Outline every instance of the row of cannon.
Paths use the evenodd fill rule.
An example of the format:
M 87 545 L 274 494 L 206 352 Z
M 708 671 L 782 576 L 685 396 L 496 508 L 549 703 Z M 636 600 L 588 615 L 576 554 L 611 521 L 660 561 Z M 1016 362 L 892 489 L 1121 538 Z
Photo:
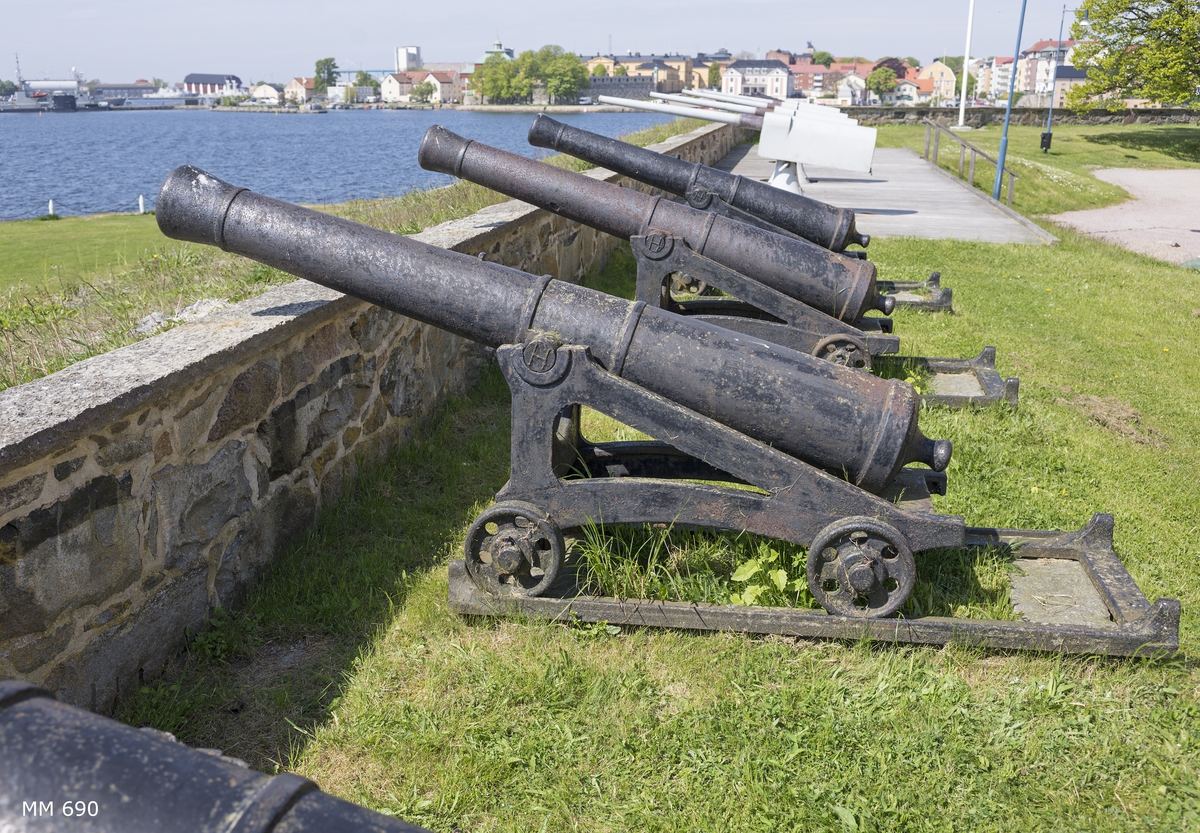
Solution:
M 450 563 L 450 606 L 461 614 L 521 615 L 622 624 L 935 643 L 959 640 L 985 646 L 1132 655 L 1168 653 L 1178 645 L 1179 602 L 1146 599 L 1112 551 L 1112 517 L 1098 514 L 1080 531 L 1061 533 L 968 527 L 962 518 L 935 512 L 930 495 L 945 494 L 951 443 L 926 437 L 919 428 L 920 399 L 909 383 L 871 374 L 871 357 L 898 349 L 888 318 L 894 299 L 883 293 L 852 211 L 537 117 L 530 129 L 530 143 L 577 156 L 664 192 L 654 196 L 547 165 L 432 127 L 419 148 L 420 165 L 475 182 L 629 241 L 639 265 L 634 301 L 495 264 L 259 195 L 186 165 L 170 173 L 157 198 L 156 221 L 168 237 L 216 246 L 493 347 L 513 397 L 510 479 L 468 531 L 462 559 Z M 63 705 L 27 682 L 0 682 L 0 828 L 17 830 L 414 831 L 419 829 L 324 794 L 310 780 L 286 773 L 269 778 L 215 752 L 189 749 L 161 733 L 136 729 Z M 822 612 L 589 597 L 567 541 L 587 525 L 651 524 L 763 535 L 807 547 L 806 581 Z M 1019 547 L 1022 556 L 1080 561 L 1112 619 L 1099 625 L 898 616 L 916 584 L 915 553 L 962 545 Z M 593 442 L 582 433 L 581 408 L 594 408 L 656 439 L 636 442 Z M 682 297 L 671 281 L 679 276 L 723 290 L 723 296 Z

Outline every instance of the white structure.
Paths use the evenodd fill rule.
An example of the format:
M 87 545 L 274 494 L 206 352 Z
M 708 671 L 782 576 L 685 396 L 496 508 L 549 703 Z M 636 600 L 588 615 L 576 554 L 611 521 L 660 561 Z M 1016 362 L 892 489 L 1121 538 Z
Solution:
M 409 92 L 413 84 L 418 83 L 416 76 L 422 73 L 411 73 L 401 72 L 387 75 L 381 83 L 380 97 L 383 102 L 409 102 Z
M 272 106 L 277 106 L 282 103 L 283 93 L 282 87 L 273 84 L 263 83 L 253 87 L 250 92 L 251 97 L 256 103 Z
M 741 60 L 732 62 L 722 73 L 722 93 L 734 95 L 763 95 L 782 100 L 788 98 L 793 93 L 793 82 L 792 75 L 787 65 L 777 60 Z
M 419 46 L 403 46 L 396 49 L 395 71 L 398 73 L 408 72 L 420 68 L 422 64 Z

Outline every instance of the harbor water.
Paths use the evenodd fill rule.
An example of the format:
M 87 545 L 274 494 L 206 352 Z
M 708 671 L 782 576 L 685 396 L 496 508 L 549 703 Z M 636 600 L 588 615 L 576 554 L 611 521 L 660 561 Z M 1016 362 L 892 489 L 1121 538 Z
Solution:
M 418 145 L 427 128 L 438 123 L 461 135 L 529 157 L 545 156 L 548 151 L 530 146 L 525 138 L 533 114 L 435 110 L 339 110 L 321 114 L 242 113 L 199 110 L 139 111 L 0 115 L 0 220 L 31 218 L 46 213 L 48 200 L 54 199 L 55 214 L 70 215 L 138 211 L 138 195 L 144 195 L 146 210 L 152 209 L 157 190 L 168 173 L 180 164 L 192 164 L 226 180 L 283 200 L 310 203 L 335 203 L 360 198 L 394 197 L 409 191 L 448 184 L 453 178 L 423 170 L 417 164 Z M 625 135 L 671 119 L 658 114 L 596 112 L 555 115 L 560 121 L 609 136 Z

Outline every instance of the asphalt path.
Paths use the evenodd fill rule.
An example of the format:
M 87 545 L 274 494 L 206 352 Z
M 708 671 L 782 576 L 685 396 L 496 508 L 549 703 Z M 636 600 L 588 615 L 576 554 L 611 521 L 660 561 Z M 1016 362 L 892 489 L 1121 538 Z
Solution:
M 1107 208 L 1067 212 L 1049 218 L 1089 235 L 1176 265 L 1200 257 L 1200 170 L 1103 169 L 1093 172 L 1097 178 L 1126 189 L 1135 199 Z

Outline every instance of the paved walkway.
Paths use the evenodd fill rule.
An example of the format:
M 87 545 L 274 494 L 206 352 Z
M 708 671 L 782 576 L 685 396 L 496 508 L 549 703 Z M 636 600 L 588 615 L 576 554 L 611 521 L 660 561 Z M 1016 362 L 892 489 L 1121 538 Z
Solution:
M 1142 254 L 1177 264 L 1200 257 L 1200 170 L 1103 169 L 1093 172 L 1097 178 L 1123 188 L 1136 198 L 1136 203 L 1128 202 L 1105 208 L 1068 212 L 1050 218 L 1085 233 Z
M 875 237 L 908 236 L 930 239 L 955 239 L 987 242 L 1039 244 L 1053 242 L 1052 236 L 1034 230 L 1010 214 L 996 207 L 986 196 L 934 168 L 918 155 L 907 149 L 876 148 L 872 173 L 867 175 L 829 169 L 808 168 L 807 173 L 814 181 L 801 184 L 805 195 L 836 206 L 855 209 L 857 230 Z M 762 182 L 768 179 L 773 169 L 773 162 L 760 158 L 753 146 L 740 145 L 715 166 Z

